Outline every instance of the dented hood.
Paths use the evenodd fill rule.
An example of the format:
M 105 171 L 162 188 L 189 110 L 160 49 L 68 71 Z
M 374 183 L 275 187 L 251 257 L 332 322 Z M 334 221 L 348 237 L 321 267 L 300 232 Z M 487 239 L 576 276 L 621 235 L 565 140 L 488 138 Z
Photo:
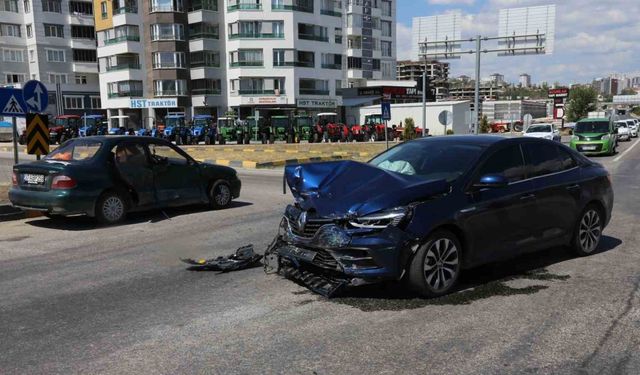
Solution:
M 386 209 L 402 206 L 440 194 L 448 192 L 450 188 L 449 184 L 444 180 L 427 181 L 419 177 L 401 174 L 384 170 L 368 164 L 352 161 L 340 161 L 336 162 L 316 163 L 300 165 L 290 165 L 285 168 L 285 179 L 292 193 L 303 210 L 315 210 L 320 217 L 342 217 L 348 214 L 365 215 Z

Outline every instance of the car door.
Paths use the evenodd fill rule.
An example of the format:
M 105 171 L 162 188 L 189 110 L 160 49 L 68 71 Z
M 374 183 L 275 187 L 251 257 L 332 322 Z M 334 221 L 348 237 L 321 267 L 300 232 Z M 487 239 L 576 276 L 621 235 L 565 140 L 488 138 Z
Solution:
M 154 183 L 159 203 L 164 205 L 175 206 L 201 202 L 203 188 L 198 165 L 172 145 L 153 142 L 149 144 L 149 150 L 151 158 L 154 164 Z
M 581 190 L 580 183 L 580 170 L 577 163 L 569 153 L 560 146 L 543 142 L 529 142 L 522 145 L 525 152 L 525 160 L 528 166 L 528 173 L 535 186 L 540 220 L 536 222 L 541 240 L 545 242 L 556 240 L 572 234 L 579 203 Z
M 473 174 L 472 184 L 478 182 L 482 176 L 493 174 L 500 174 L 506 177 L 509 182 L 507 186 L 492 188 L 481 188 L 469 187 L 467 194 L 469 201 L 467 207 L 461 211 L 466 233 L 470 234 L 470 241 L 474 249 L 471 261 L 475 263 L 483 263 L 493 259 L 509 257 L 519 252 L 534 242 L 536 235 L 533 228 L 537 215 L 536 197 L 533 182 L 527 179 L 523 155 L 520 145 L 516 142 L 492 152 L 479 166 Z
M 156 203 L 156 197 L 154 183 L 154 174 L 147 152 L 146 148 L 143 144 L 127 141 L 119 144 L 114 148 L 114 162 L 117 172 L 128 188 L 132 190 L 136 193 L 138 206 L 144 207 L 152 205 Z

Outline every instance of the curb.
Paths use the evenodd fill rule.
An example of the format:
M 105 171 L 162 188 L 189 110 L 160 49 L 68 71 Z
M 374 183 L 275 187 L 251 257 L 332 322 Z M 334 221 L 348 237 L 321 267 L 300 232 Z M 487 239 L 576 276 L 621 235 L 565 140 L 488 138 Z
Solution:
M 253 169 L 267 169 L 286 166 L 292 164 L 301 164 L 315 162 L 331 161 L 344 159 L 340 156 L 331 156 L 327 157 L 313 157 L 281 160 L 266 162 L 258 162 L 246 160 L 234 160 L 218 159 L 214 160 L 210 159 L 205 159 L 204 162 L 220 165 L 238 168 Z

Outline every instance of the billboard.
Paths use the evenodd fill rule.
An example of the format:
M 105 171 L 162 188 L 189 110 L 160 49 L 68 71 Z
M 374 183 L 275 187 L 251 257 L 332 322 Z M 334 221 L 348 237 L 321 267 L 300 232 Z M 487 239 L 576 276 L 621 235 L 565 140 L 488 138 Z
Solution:
M 499 13 L 498 32 L 498 36 L 506 39 L 499 42 L 500 47 L 510 50 L 499 54 L 501 56 L 507 56 L 542 53 L 547 54 L 552 54 L 554 49 L 555 31 L 556 5 L 549 5 L 519 8 L 501 9 Z M 535 34 L 544 34 L 544 37 L 540 38 L 536 37 Z
M 430 54 L 435 53 L 445 55 L 445 53 L 459 52 L 462 46 L 458 43 L 444 43 L 447 41 L 461 40 L 462 20 L 462 15 L 460 11 L 456 11 L 447 14 L 425 17 L 414 17 L 412 28 L 412 41 L 413 45 L 411 57 L 413 61 L 418 61 L 423 59 L 421 54 L 428 53 Z M 426 41 L 431 42 L 443 42 L 436 45 L 430 45 L 427 50 L 421 48 L 420 43 Z

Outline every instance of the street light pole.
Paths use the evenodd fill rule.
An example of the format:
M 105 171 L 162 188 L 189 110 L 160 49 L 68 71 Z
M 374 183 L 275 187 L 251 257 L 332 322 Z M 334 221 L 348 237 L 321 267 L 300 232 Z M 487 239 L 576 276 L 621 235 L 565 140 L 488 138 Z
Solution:
M 475 83 L 474 106 L 473 133 L 478 135 L 478 120 L 480 111 L 479 106 L 480 106 L 479 102 L 480 90 L 480 75 L 481 53 L 481 37 L 479 34 L 476 38 L 476 62 Z
M 425 69 L 422 76 L 423 85 L 422 90 L 422 99 L 423 103 L 422 114 L 422 137 L 426 136 L 426 99 L 427 101 L 426 90 L 427 87 L 426 82 L 427 77 L 426 70 L 426 63 L 425 65 Z

